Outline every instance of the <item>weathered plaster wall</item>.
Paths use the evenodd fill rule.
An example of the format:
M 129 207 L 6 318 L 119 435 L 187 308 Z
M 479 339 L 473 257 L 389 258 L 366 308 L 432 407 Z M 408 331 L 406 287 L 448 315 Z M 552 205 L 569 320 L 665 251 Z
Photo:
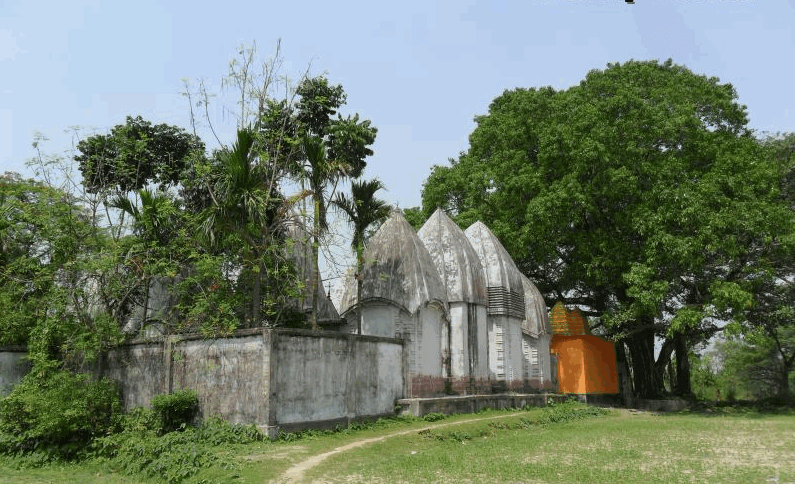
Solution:
M 405 389 L 403 366 L 404 356 L 403 341 L 392 338 L 291 330 L 243 330 L 232 337 L 213 340 L 190 338 L 153 343 L 135 342 L 113 350 L 102 363 L 100 372 L 121 382 L 124 408 L 129 410 L 137 406 L 147 406 L 155 395 L 188 387 L 198 391 L 202 416 L 219 416 L 233 423 L 256 424 L 274 437 L 279 430 L 292 430 L 339 423 L 345 425 L 352 419 L 393 414 L 396 399 L 403 397 Z
M 27 359 L 27 352 L 25 348 L 21 347 L 0 347 L 0 398 L 4 397 L 10 394 L 14 386 L 21 381 L 30 369 L 30 364 Z
M 394 337 L 396 330 L 395 322 L 399 319 L 398 312 L 401 310 L 393 304 L 373 302 L 363 308 L 362 334 L 368 335 L 388 337 Z M 351 315 L 351 325 L 355 328 L 358 309 L 347 313 Z
M 522 336 L 520 322 L 517 318 L 505 315 L 492 315 L 488 315 L 489 368 L 491 378 L 498 381 L 504 381 L 507 388 L 516 388 L 523 385 L 523 377 L 524 361 L 522 351 Z
M 451 360 L 450 369 L 452 378 L 470 377 L 470 354 L 468 342 L 469 338 L 468 309 L 468 303 L 464 302 L 450 302 L 450 346 Z
M 398 340 L 323 333 L 317 335 L 278 333 L 273 342 L 273 373 L 271 399 L 271 425 L 282 425 L 318 421 L 333 421 L 368 416 L 384 415 L 393 412 L 396 399 L 402 396 L 404 387 L 402 367 L 402 345 Z
M 201 409 L 204 416 L 220 415 L 232 423 L 254 423 L 261 427 L 267 425 L 269 374 L 269 333 L 259 332 L 238 337 L 213 340 L 187 340 L 174 343 L 172 349 L 173 389 L 186 388 L 195 389 L 199 395 Z
M 126 344 L 110 351 L 100 362 L 98 371 L 101 376 L 106 376 L 121 383 L 123 409 L 127 411 L 139 406 L 148 406 L 152 398 L 157 395 L 168 392 L 168 361 L 164 358 L 167 353 L 164 342 L 141 342 Z

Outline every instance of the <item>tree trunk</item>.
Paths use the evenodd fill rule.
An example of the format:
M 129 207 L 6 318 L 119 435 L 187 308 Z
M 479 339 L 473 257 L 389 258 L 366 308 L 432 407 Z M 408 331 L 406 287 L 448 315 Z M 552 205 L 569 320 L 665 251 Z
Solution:
M 314 232 L 312 235 L 312 272 L 311 281 L 312 301 L 311 316 L 310 318 L 312 331 L 317 331 L 318 327 L 318 295 L 319 273 L 319 251 L 320 213 L 320 201 L 315 197 L 314 204 Z
M 655 376 L 654 353 L 654 331 L 649 323 L 649 328 L 640 331 L 628 337 L 625 341 L 629 349 L 633 368 L 633 383 L 636 397 L 643 398 L 656 398 L 659 394 L 658 382 Z M 640 324 L 647 324 L 647 321 L 641 321 Z
M 660 353 L 655 364 L 655 377 L 658 382 L 662 383 L 664 380 L 665 372 L 671 361 L 671 357 L 674 349 L 674 343 L 672 339 L 666 338 L 662 345 Z
M 360 242 L 357 247 L 357 273 L 356 271 L 357 287 L 356 301 L 357 307 L 357 334 L 361 336 L 362 332 L 363 316 L 360 301 L 363 284 L 363 276 L 362 272 L 363 266 L 363 248 Z
M 262 262 L 257 257 L 257 266 L 258 270 L 254 273 L 254 279 L 252 289 L 252 304 L 251 327 L 258 327 L 260 324 L 261 300 L 261 282 L 262 272 L 264 269 Z
M 678 333 L 674 335 L 674 340 L 676 355 L 676 378 L 675 393 L 680 396 L 688 396 L 692 395 L 690 368 L 687 340 L 686 335 L 682 333 Z

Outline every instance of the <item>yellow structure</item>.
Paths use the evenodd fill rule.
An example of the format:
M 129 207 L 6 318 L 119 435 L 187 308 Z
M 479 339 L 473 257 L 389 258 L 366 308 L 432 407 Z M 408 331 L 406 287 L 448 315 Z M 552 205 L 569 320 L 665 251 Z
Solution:
M 586 319 L 578 309 L 567 310 L 561 301 L 553 307 L 550 318 L 553 333 L 549 352 L 557 356 L 558 372 L 558 387 L 560 393 L 589 394 L 611 394 L 619 392 L 616 364 L 615 349 L 613 344 L 591 334 Z

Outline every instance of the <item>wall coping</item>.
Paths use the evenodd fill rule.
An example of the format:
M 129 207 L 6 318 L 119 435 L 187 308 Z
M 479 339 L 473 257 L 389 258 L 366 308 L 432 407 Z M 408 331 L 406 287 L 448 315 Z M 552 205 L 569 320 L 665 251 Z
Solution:
M 27 346 L 23 345 L 0 345 L 0 353 L 27 353 L 28 351 Z
M 344 333 L 333 331 L 314 331 L 307 329 L 281 328 L 248 328 L 236 330 L 231 334 L 226 336 L 208 337 L 200 333 L 193 333 L 175 334 L 167 336 L 172 340 L 172 343 L 199 340 L 214 341 L 224 339 L 231 339 L 270 334 L 275 335 L 278 337 L 283 336 L 313 337 L 337 339 L 358 339 L 359 341 L 380 342 L 385 342 L 404 345 L 406 340 L 400 338 L 366 335 L 359 335 L 348 333 Z M 119 344 L 118 347 L 145 344 L 162 344 L 166 337 L 157 337 L 155 338 L 134 338 Z

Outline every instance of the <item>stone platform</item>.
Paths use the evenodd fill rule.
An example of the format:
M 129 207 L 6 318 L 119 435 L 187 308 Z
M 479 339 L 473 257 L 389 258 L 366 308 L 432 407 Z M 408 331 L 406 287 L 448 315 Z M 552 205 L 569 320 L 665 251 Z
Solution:
M 523 394 L 506 393 L 502 394 L 455 396 L 428 398 L 407 398 L 397 400 L 397 404 L 400 408 L 399 414 L 403 415 L 408 414 L 419 417 L 432 413 L 454 414 L 463 413 L 474 413 L 485 408 L 497 409 L 516 408 L 522 408 L 528 406 L 544 407 L 550 401 L 562 402 L 569 398 L 565 395 L 549 393 L 537 394 Z

